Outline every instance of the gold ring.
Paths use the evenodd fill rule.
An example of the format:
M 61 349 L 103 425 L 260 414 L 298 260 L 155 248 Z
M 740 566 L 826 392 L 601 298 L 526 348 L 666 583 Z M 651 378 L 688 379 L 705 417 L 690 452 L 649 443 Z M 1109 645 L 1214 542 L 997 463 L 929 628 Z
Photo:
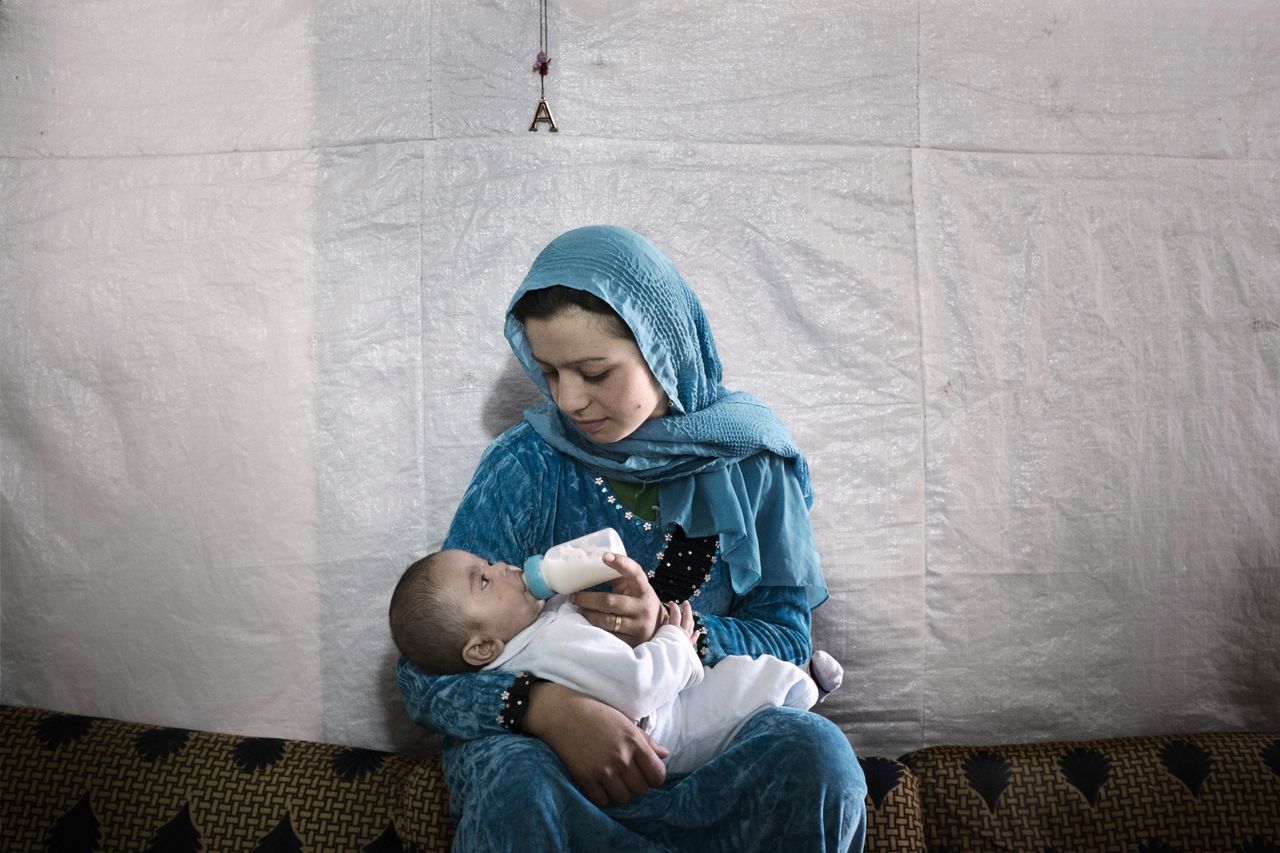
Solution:
M 613 630 L 614 634 L 615 633 L 619 632 L 621 626 L 622 620 L 621 616 L 615 614 L 615 620 Z

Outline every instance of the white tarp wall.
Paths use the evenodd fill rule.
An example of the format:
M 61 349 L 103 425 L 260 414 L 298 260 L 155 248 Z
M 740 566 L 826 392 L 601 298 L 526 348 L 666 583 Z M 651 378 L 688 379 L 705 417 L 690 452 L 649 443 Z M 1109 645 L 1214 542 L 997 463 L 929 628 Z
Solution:
M 0 2 L 0 233 L 3 702 L 158 723 L 399 749 L 422 747 L 395 694 L 384 604 L 403 564 L 437 545 L 483 446 L 516 417 L 529 392 L 501 337 L 501 309 L 538 248 L 564 228 L 600 222 L 633 226 L 666 249 L 704 299 L 727 366 L 727 383 L 771 401 L 812 459 L 818 495 L 814 518 L 833 596 L 816 618 L 817 640 L 847 664 L 846 688 L 823 707 L 864 754 L 891 755 L 924 744 L 1280 726 L 1280 17 L 1272 0 L 1097 0 L 1051 4 L 881 0 L 753 2 L 551 0 L 549 101 L 562 131 L 527 133 L 537 96 L 538 3 L 521 2 Z

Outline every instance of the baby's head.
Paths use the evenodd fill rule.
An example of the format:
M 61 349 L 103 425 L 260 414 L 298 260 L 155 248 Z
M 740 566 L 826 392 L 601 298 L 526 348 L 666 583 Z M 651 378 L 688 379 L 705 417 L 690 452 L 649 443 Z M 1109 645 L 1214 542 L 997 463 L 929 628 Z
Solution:
M 496 659 L 510 639 L 535 620 L 543 604 L 526 589 L 521 571 L 510 564 L 492 563 L 466 551 L 448 550 L 429 555 L 408 566 L 394 590 L 388 614 L 393 641 L 404 656 L 429 674 L 450 674 L 478 669 Z

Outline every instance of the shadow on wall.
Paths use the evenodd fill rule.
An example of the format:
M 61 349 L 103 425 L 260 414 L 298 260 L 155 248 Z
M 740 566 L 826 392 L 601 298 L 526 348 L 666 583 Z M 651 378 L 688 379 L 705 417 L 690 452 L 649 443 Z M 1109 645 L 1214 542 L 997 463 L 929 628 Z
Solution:
M 1215 651 L 1213 664 L 1220 673 L 1235 673 L 1235 678 L 1229 682 L 1229 700 L 1240 716 L 1239 723 L 1247 727 L 1274 727 L 1276 697 L 1280 695 L 1280 657 L 1274 653 L 1280 646 L 1280 544 L 1259 542 L 1237 547 L 1238 568 L 1231 582 L 1235 598 L 1232 618 L 1224 634 L 1225 644 Z
M 481 413 L 482 426 L 491 440 L 521 420 L 524 409 L 543 398 L 524 372 L 514 355 L 509 355 L 484 400 Z M 380 671 L 392 675 L 381 682 L 379 702 L 385 713 L 385 730 L 390 734 L 394 751 L 412 756 L 419 757 L 439 751 L 442 739 L 440 735 L 420 727 L 409 718 L 394 677 L 399 654 L 388 638 L 388 646 Z
M 385 715 L 384 731 L 389 732 L 394 752 L 415 757 L 420 757 L 439 752 L 443 739 L 441 735 L 417 725 L 409 716 L 400 693 L 395 673 L 399 657 L 399 651 L 388 642 L 388 647 L 379 672 L 386 673 L 390 676 L 379 680 L 379 704 Z
M 491 439 L 495 438 L 507 429 L 521 420 L 524 409 L 543 398 L 525 373 L 514 355 L 510 355 L 485 400 L 481 415 L 483 427 Z

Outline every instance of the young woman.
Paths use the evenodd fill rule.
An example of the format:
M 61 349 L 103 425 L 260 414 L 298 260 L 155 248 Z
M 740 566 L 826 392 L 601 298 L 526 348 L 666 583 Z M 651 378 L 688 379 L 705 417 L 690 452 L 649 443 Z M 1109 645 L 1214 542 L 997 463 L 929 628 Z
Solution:
M 597 226 L 566 232 L 542 250 L 509 306 L 505 333 L 526 372 L 547 398 L 486 450 L 443 544 L 511 563 L 592 530 L 613 525 L 643 572 L 630 572 L 608 592 L 579 592 L 573 599 L 591 623 L 635 644 L 652 635 L 664 600 L 691 601 L 704 634 L 698 652 L 708 666 L 728 655 L 771 655 L 802 664 L 809 658 L 811 612 L 827 595 L 808 517 L 812 496 L 806 463 L 784 427 L 761 400 L 722 388 L 720 363 L 702 308 L 671 262 L 648 240 L 623 228 Z M 848 741 L 834 724 L 809 712 L 780 707 L 756 714 L 718 757 L 684 778 L 664 779 L 661 747 L 615 709 L 553 683 L 501 670 L 431 678 L 402 659 L 397 678 L 409 712 L 420 724 L 446 733 L 444 760 L 451 807 L 460 820 L 454 850 L 569 849 L 650 850 L 862 850 L 865 783 Z

